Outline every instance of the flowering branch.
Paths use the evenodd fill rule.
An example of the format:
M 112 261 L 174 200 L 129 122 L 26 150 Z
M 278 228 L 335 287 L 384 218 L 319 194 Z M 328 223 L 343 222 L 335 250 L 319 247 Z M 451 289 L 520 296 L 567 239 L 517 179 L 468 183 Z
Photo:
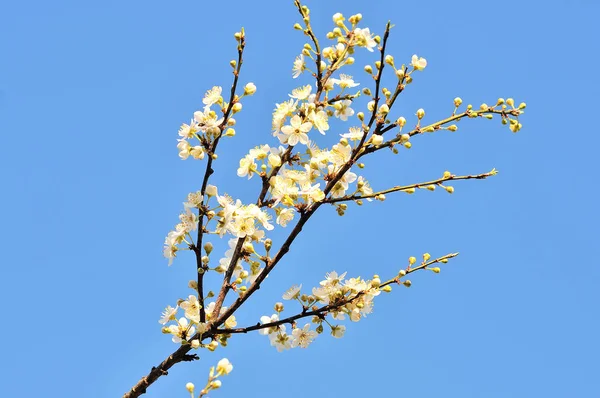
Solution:
M 219 133 L 214 140 L 208 151 L 209 155 L 204 175 L 200 192 L 202 197 L 205 193 L 209 178 L 214 172 L 212 164 L 217 146 L 229 121 L 229 118 L 236 100 L 236 91 L 238 83 L 240 70 L 243 63 L 243 53 L 245 46 L 245 35 L 242 28 L 238 42 L 238 59 L 233 73 L 234 77 L 230 93 L 230 98 L 226 109 L 223 116 L 223 120 L 219 126 Z M 203 224 L 204 216 L 203 212 L 199 210 L 198 230 L 197 239 L 197 246 L 192 246 L 196 256 L 197 274 L 197 286 L 200 316 L 200 321 L 205 323 L 206 319 L 204 304 L 204 286 L 203 279 L 208 267 L 202 263 L 202 254 L 201 249 L 202 245 L 203 235 L 205 233 Z
M 357 300 L 366 292 L 360 291 L 333 304 L 329 304 L 318 308 L 314 307 L 310 312 L 307 306 L 303 306 L 303 311 L 295 315 L 277 321 L 265 323 L 258 323 L 254 325 L 240 328 L 224 329 L 218 329 L 210 332 L 207 337 L 214 335 L 225 334 L 247 333 L 252 331 L 277 327 L 284 324 L 294 324 L 296 320 L 308 317 L 316 316 L 323 319 L 329 312 L 338 310 L 344 306 Z M 460 253 L 451 253 L 430 261 L 424 262 L 418 266 L 413 268 L 409 267 L 399 272 L 397 276 L 381 283 L 379 289 L 392 284 L 404 284 L 401 280 L 401 278 L 411 273 L 421 270 L 426 269 L 430 266 L 437 263 L 445 263 L 450 259 L 455 257 Z M 410 280 L 406 285 L 411 286 Z
M 398 154 L 397 145 L 410 149 L 413 135 L 442 130 L 456 131 L 458 126 L 449 124 L 465 118 L 491 118 L 498 114 L 514 133 L 522 129 L 518 119 L 525 107 L 524 102 L 515 108 L 513 98 L 498 100 L 494 106 L 483 104 L 475 111 L 470 104 L 464 112 L 457 112 L 463 100 L 454 98 L 455 109 L 450 117 L 422 127 L 425 110 L 418 109 L 416 127 L 405 133 L 401 132 L 408 121 L 402 116 L 391 122 L 388 117 L 398 97 L 413 80 L 415 72 L 425 70 L 428 61 L 414 54 L 410 64 L 396 67 L 394 58 L 385 52 L 392 24 L 388 21 L 382 38 L 359 26 L 362 14 L 354 14 L 346 20 L 340 12 L 333 16 L 334 27 L 326 36 L 336 44 L 322 48 L 311 25 L 309 8 L 294 0 L 305 26 L 294 24 L 310 39 L 294 62 L 291 76 L 298 79 L 306 70 L 305 57 L 315 60 L 314 83 L 295 88 L 286 100 L 276 104 L 272 119 L 273 135 L 279 140 L 280 146 L 261 145 L 252 149 L 241 159 L 237 173 L 239 177 L 260 176 L 260 189 L 256 202 L 247 204 L 224 193 L 209 183 L 220 138 L 235 136 L 233 115 L 241 111 L 243 98 L 254 94 L 256 87 L 252 82 L 245 85 L 243 95 L 236 95 L 245 42 L 244 31 L 236 33 L 238 59 L 230 62 L 234 76 L 228 103 L 223 100 L 221 87 L 215 86 L 203 98 L 204 110 L 195 112 L 189 125 L 181 125 L 177 147 L 181 158 L 208 159 L 200 190 L 189 194 L 180 221 L 165 239 L 164 254 L 171 264 L 180 249 L 195 252 L 197 274 L 189 284 L 196 294 L 178 299 L 175 307 L 167 306 L 160 320 L 163 333 L 170 335 L 179 348 L 141 379 L 124 397 L 137 397 L 177 362 L 197 360 L 197 354 L 188 354 L 193 349 L 205 348 L 211 352 L 224 345 L 232 335 L 258 330 L 262 334 L 267 334 L 272 344 L 280 351 L 294 347 L 306 348 L 327 324 L 336 339 L 344 334 L 345 326 L 329 324 L 328 317 L 341 321 L 347 315 L 354 323 L 371 312 L 374 298 L 382 292 L 390 292 L 394 283 L 409 287 L 412 283 L 402 277 L 425 268 L 437 273 L 441 270 L 430 265 L 446 262 L 459 253 L 452 253 L 434 260 L 426 253 L 421 264 L 415 267 L 416 259 L 410 256 L 408 267 L 384 283 L 376 274 L 370 281 L 330 272 L 310 294 L 300 294 L 300 287 L 294 287 L 284 294 L 284 299 L 295 299 L 303 305 L 300 313 L 280 319 L 279 315 L 284 309 L 280 302 L 275 305 L 276 314 L 262 318 L 259 324 L 238 328 L 235 314 L 256 291 L 289 251 L 305 225 L 323 204 L 334 204 L 339 214 L 343 216 L 347 201 L 384 200 L 386 194 L 399 191 L 411 193 L 420 188 L 432 190 L 439 186 L 452 194 L 454 187 L 442 185 L 448 181 L 486 178 L 497 173 L 494 169 L 488 173 L 458 176 L 447 172 L 439 179 L 374 192 L 364 178 L 352 172 L 365 167 L 359 160 L 386 147 Z M 355 115 L 355 101 L 362 94 L 372 98 L 366 106 L 370 114 L 366 121 L 364 112 L 356 112 L 361 127 L 353 127 L 329 148 L 318 148 L 314 129 L 324 136 L 336 119 L 344 122 Z M 354 94 L 344 91 L 361 85 L 350 76 L 336 73 L 343 67 L 355 63 L 354 54 L 360 49 L 380 51 L 374 68 L 369 64 L 363 69 L 374 81 L 373 91 L 366 87 Z M 232 370 L 229 362 L 223 358 L 217 367 L 217 374 L 212 368 L 200 398 L 220 386 L 219 376 Z M 230 235 L 229 248 L 215 266 L 211 257 L 213 246 L 208 238 Z M 204 274 L 214 272 L 224 275 L 215 300 L 207 302 L 215 293 L 204 294 Z M 278 250 L 272 251 L 273 242 L 265 235 L 276 227 L 272 224 L 285 228 L 289 224 L 293 226 Z M 387 65 L 393 68 L 397 80 L 393 92 L 382 85 L 383 72 Z M 307 317 L 318 325 L 313 332 L 309 323 L 300 329 L 295 321 Z M 397 135 L 384 140 L 383 134 L 399 127 Z M 220 105 L 221 119 L 210 107 Z M 189 383 L 185 386 L 194 398 L 194 385 Z M 286 323 L 292 326 L 291 334 L 286 333 Z M 190 233 L 196 230 L 195 243 Z M 198 140 L 199 146 L 189 143 Z M 235 298 L 228 297 L 233 290 Z M 181 309 L 183 317 L 176 316 Z

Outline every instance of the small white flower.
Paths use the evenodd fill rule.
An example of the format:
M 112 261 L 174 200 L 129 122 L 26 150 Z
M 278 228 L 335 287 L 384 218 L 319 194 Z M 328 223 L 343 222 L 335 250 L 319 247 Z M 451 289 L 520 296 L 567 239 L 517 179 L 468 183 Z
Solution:
M 214 86 L 213 88 L 207 91 L 202 101 L 205 106 L 209 107 L 214 104 L 220 101 L 221 99 L 222 88 L 218 86 Z
M 415 70 L 424 70 L 427 65 L 427 62 L 425 58 L 419 57 L 416 54 L 412 56 L 411 65 L 413 66 Z
M 335 116 L 340 118 L 343 121 L 347 121 L 348 117 L 349 117 L 355 114 L 354 110 L 349 106 L 353 103 L 352 102 L 351 100 L 345 100 L 337 102 L 336 101 L 335 110 Z
M 294 98 L 299 100 L 303 100 L 308 98 L 312 90 L 312 86 L 310 85 L 305 85 L 305 86 L 297 88 L 292 91 L 292 94 L 288 95 L 292 98 Z
M 281 128 L 281 132 L 280 139 L 284 143 L 294 146 L 300 143 L 307 145 L 309 141 L 306 133 L 310 131 L 312 127 L 312 123 L 308 122 L 303 122 L 299 115 L 294 115 L 290 121 L 290 125 L 286 125 Z
M 362 47 L 366 47 L 368 51 L 373 52 L 373 48 L 375 48 L 377 44 L 373 37 L 373 34 L 371 33 L 369 28 L 359 29 L 361 28 L 355 28 L 354 33 L 358 46 Z
M 163 312 L 161 318 L 158 322 L 164 325 L 170 321 L 176 319 L 175 316 L 177 311 L 177 307 L 174 308 L 170 306 L 167 306 Z
M 295 78 L 299 77 L 302 72 L 304 71 L 305 67 L 304 55 L 302 54 L 295 59 L 292 71 L 293 71 L 293 78 Z
M 293 286 L 284 293 L 282 297 L 285 300 L 290 300 L 298 298 L 302 287 L 301 283 L 300 285 L 295 285 Z
M 331 335 L 336 338 L 340 338 L 344 335 L 346 328 L 344 325 L 335 325 L 337 326 L 332 326 L 331 331 Z
M 344 74 L 340 74 L 340 79 L 331 79 L 331 80 L 333 84 L 337 84 L 343 89 L 348 88 L 352 88 L 360 85 L 358 84 L 360 83 L 355 83 L 352 77 L 352 76 Z
M 300 346 L 302 348 L 307 348 L 309 344 L 313 341 L 316 336 L 318 335 L 316 331 L 310 330 L 310 324 L 306 324 L 303 329 L 295 328 L 292 332 L 293 339 L 291 343 L 291 347 L 296 347 Z

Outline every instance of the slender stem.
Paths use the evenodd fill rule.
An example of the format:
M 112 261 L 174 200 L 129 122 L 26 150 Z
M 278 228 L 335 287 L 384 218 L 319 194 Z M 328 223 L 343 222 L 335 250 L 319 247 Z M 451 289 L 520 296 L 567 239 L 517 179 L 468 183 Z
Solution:
M 474 179 L 485 179 L 497 173 L 494 169 L 493 171 L 486 173 L 475 175 L 469 175 L 459 176 L 453 175 L 446 177 L 444 177 L 434 180 L 418 183 L 402 186 L 397 186 L 371 194 L 365 195 L 349 195 L 337 198 L 327 198 L 322 201 L 322 203 L 334 203 L 355 200 L 374 198 L 382 194 L 386 194 L 399 191 L 404 191 L 413 188 L 422 188 L 431 185 L 439 185 L 447 181 Z

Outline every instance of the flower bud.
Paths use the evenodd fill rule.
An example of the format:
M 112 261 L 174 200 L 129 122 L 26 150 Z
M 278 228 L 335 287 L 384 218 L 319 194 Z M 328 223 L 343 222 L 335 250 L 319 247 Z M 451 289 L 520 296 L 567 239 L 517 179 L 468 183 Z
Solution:
M 345 19 L 341 13 L 335 13 L 332 18 L 334 23 L 339 26 L 343 24 L 343 22 Z
M 397 125 L 401 127 L 404 127 L 406 123 L 406 119 L 403 117 L 399 117 L 396 122 Z
M 191 341 L 190 344 L 193 349 L 195 349 L 199 348 L 200 344 L 200 343 L 199 339 L 195 339 Z
M 404 277 L 407 273 L 407 271 L 403 269 L 399 271 L 398 276 L 400 277 Z
M 383 142 L 383 136 L 378 134 L 376 134 L 371 137 L 371 143 L 376 146 L 379 145 L 381 145 Z
M 454 103 L 455 107 L 459 107 L 462 103 L 462 99 L 460 97 L 456 97 L 454 100 Z
M 512 98 L 508 98 L 506 101 L 506 102 L 509 106 L 514 107 L 514 99 Z
M 405 280 L 404 282 L 403 280 L 403 285 L 407 287 L 411 287 L 412 283 L 410 280 Z
M 272 245 L 272 240 L 270 239 L 266 239 L 264 243 L 265 250 L 268 251 L 271 249 Z
M 452 194 L 454 192 L 454 188 L 451 186 L 447 186 L 443 188 L 449 193 Z
M 387 285 L 382 288 L 381 287 L 381 291 L 388 293 L 392 291 L 392 287 L 391 285 Z
M 408 189 L 404 189 L 403 192 L 410 194 L 414 194 L 415 192 L 415 188 L 406 188 Z
M 526 108 L 526 104 L 527 103 L 523 102 L 519 104 L 518 109 L 520 109 L 521 110 Z
M 385 63 L 391 66 L 395 65 L 394 64 L 394 57 L 391 55 L 386 55 L 385 58 Z
M 185 385 L 185 387 L 188 392 L 193 394 L 194 390 L 195 387 L 193 383 L 189 382 Z
M 428 253 L 424 253 L 423 256 L 424 263 L 425 262 L 427 262 L 431 257 L 432 256 Z
M 418 110 L 416 114 L 419 120 L 423 118 L 425 114 L 424 108 L 423 110 L 422 108 Z
M 405 75 L 404 68 L 399 68 L 401 69 L 396 70 L 395 75 L 396 73 L 397 78 L 401 80 L 402 79 L 403 79 Z
M 255 84 L 250 82 L 249 84 L 248 82 L 244 88 L 244 94 L 247 95 L 253 95 L 256 91 L 257 89 Z
M 381 63 L 380 61 L 376 61 L 375 64 L 376 69 L 379 70 L 381 67 Z
M 447 129 L 452 132 L 454 132 L 458 130 L 458 129 L 457 125 L 450 125 L 452 126 L 448 126 Z
M 373 70 L 371 66 L 371 65 L 367 65 L 364 67 L 364 71 L 370 74 L 374 73 L 373 72 Z
M 231 60 L 230 62 L 230 66 L 233 68 L 235 68 L 237 65 L 237 61 L 235 60 Z
M 235 135 L 235 130 L 232 128 L 228 128 L 225 132 L 225 136 L 230 137 L 236 136 Z
M 426 187 L 426 188 L 431 191 L 434 191 L 436 187 L 434 186 L 436 185 L 431 184 Z
M 403 143 L 403 146 L 408 149 L 410 149 L 412 147 L 412 143 L 407 141 L 408 142 Z
M 446 179 L 451 178 L 452 174 L 448 171 L 445 171 L 443 174 L 443 178 Z
M 439 274 L 441 270 L 439 267 L 433 267 L 435 268 L 431 268 L 431 272 L 432 271 L 437 274 Z
M 232 110 L 234 114 L 242 110 L 242 104 L 238 102 L 233 105 Z
M 384 104 L 379 107 L 379 113 L 383 114 L 381 115 L 386 115 L 388 114 L 390 110 L 388 105 L 386 104 Z
M 361 122 L 364 121 L 364 113 L 362 112 L 358 112 L 357 115 L 357 117 Z
M 416 257 L 412 256 L 410 257 L 409 258 L 409 264 L 412 265 L 416 263 Z
M 280 302 L 276 302 L 274 306 L 274 310 L 279 313 L 283 312 L 284 310 L 284 304 Z
M 303 30 L 302 26 L 299 23 L 295 23 L 293 26 L 294 29 L 297 30 Z
M 210 388 L 213 389 L 217 389 L 221 387 L 222 383 L 220 380 L 213 380 L 210 384 Z

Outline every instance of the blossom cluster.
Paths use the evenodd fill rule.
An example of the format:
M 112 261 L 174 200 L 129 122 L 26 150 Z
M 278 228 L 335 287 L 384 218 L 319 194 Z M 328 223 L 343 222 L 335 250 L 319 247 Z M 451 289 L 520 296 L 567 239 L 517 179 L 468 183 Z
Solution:
M 346 273 L 339 275 L 334 271 L 327 274 L 325 279 L 320 282 L 319 286 L 312 289 L 312 294 L 301 294 L 302 285 L 295 285 L 283 294 L 283 300 L 297 300 L 304 309 L 303 313 L 309 308 L 314 308 L 318 304 L 325 305 L 313 316 L 312 323 L 316 325 L 315 330 L 311 330 L 311 324 L 307 324 L 301 328 L 293 324 L 292 332 L 288 335 L 285 323 L 279 323 L 280 319 L 279 313 L 268 316 L 264 316 L 260 318 L 261 323 L 266 326 L 258 331 L 262 334 L 268 336 L 271 344 L 279 351 L 295 347 L 306 348 L 314 339 L 317 335 L 323 332 L 323 323 L 327 324 L 333 337 L 340 338 L 344 335 L 346 329 L 345 325 L 333 325 L 326 320 L 326 316 L 330 315 L 333 320 L 340 321 L 345 320 L 347 315 L 351 322 L 357 322 L 373 311 L 373 299 L 380 294 L 381 279 L 377 276 L 370 280 L 365 280 L 360 277 L 345 279 Z M 275 308 L 279 312 L 283 312 L 283 304 L 276 304 Z

